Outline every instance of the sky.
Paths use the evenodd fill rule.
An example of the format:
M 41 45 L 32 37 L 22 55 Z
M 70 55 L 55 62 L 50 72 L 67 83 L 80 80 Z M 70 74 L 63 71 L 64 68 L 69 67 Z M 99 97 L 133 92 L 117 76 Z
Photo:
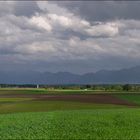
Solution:
M 127 68 L 138 65 L 140 64 L 140 1 L 66 1 L 0 1 L 0 71 L 41 71 L 58 72 L 62 71 L 76 73 L 87 73 L 105 69 L 110 70 Z

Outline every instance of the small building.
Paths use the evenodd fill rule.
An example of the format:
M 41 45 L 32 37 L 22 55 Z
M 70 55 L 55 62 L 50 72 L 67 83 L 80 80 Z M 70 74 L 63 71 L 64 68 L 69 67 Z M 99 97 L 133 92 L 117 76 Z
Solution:
M 37 83 L 37 88 L 39 88 L 39 85 Z

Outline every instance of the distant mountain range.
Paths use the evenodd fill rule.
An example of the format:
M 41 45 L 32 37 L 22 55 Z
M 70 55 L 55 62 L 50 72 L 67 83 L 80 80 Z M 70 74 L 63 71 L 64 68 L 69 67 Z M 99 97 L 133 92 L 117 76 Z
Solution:
M 11 71 L 0 71 L 0 83 L 3 84 L 49 84 L 47 85 L 60 84 L 107 84 L 124 83 L 122 84 L 129 83 L 140 83 L 140 66 L 136 66 L 131 68 L 118 70 L 103 70 L 93 73 L 88 73 L 81 75 L 71 73 L 67 72 L 60 72 L 54 73 L 48 72 L 40 73 L 42 72 L 30 71 L 19 72 Z

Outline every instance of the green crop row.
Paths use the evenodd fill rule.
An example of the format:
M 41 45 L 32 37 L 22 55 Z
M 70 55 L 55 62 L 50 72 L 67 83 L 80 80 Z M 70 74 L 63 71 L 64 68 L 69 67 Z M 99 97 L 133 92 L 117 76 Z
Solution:
M 93 110 L 85 110 L 81 111 L 77 110 L 73 111 L 58 111 L 43 113 L 18 113 L 14 114 L 0 115 L 0 139 L 139 139 L 140 137 L 140 133 L 139 129 L 140 123 L 140 109 L 109 109 L 111 110 L 103 109 L 97 109 Z

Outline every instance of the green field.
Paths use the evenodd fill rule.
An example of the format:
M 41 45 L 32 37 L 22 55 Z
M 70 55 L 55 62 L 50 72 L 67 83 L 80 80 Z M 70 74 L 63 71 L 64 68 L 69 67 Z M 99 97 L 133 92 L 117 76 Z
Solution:
M 105 109 L 97 109 L 93 110 L 86 110 L 78 111 L 80 110 L 70 111 L 59 111 L 39 113 L 20 113 L 14 114 L 0 115 L 0 138 L 3 139 L 3 138 L 10 139 L 139 139 L 140 137 L 139 124 L 140 126 L 140 109 L 109 109 L 111 110 Z
M 134 94 L 140 94 L 140 92 L 138 91 L 111 91 L 95 90 L 89 90 L 91 89 L 86 90 L 82 89 L 78 90 L 80 89 L 75 90 L 69 89 L 51 89 L 53 90 L 49 89 L 45 89 L 41 88 L 40 89 L 30 88 L 0 88 L 0 95 L 3 94 L 60 94 L 58 95 L 65 94 L 105 94 L 103 93 L 110 94 L 129 94 L 127 93 Z
M 75 102 L 67 101 L 69 102 L 63 101 L 34 101 L 27 99 L 26 101 L 23 97 L 23 99 L 20 98 L 20 101 L 14 99 L 12 101 L 10 97 L 9 101 L 5 99 L 0 99 L 0 114 L 7 113 L 24 112 L 43 112 L 48 111 L 65 110 L 75 110 L 92 109 L 101 109 L 124 108 L 124 106 L 119 105 L 103 104 L 83 103 L 81 102 Z
M 22 98 L 12 97 L 0 97 L 0 139 L 138 139 L 140 136 L 139 125 L 140 127 L 140 95 L 133 93 L 125 93 L 113 94 L 111 95 L 123 100 L 138 104 L 134 107 L 125 106 L 121 105 L 107 104 L 100 104 L 90 103 L 71 101 L 57 101 L 37 100 L 31 97 Z M 55 91 L 55 90 L 48 91 L 43 89 L 36 90 L 32 89 L 12 89 L 1 89 L 0 92 L 1 95 L 14 94 L 45 94 L 68 94 L 66 93 L 72 94 L 76 93 L 77 94 L 96 93 L 92 91 L 84 91 L 81 93 L 80 91 L 66 90 L 62 91 L 62 90 Z
M 135 103 L 139 105 L 140 105 L 140 95 L 135 95 L 131 94 L 133 95 L 127 94 L 129 95 L 118 95 L 116 96 L 122 99 Z

